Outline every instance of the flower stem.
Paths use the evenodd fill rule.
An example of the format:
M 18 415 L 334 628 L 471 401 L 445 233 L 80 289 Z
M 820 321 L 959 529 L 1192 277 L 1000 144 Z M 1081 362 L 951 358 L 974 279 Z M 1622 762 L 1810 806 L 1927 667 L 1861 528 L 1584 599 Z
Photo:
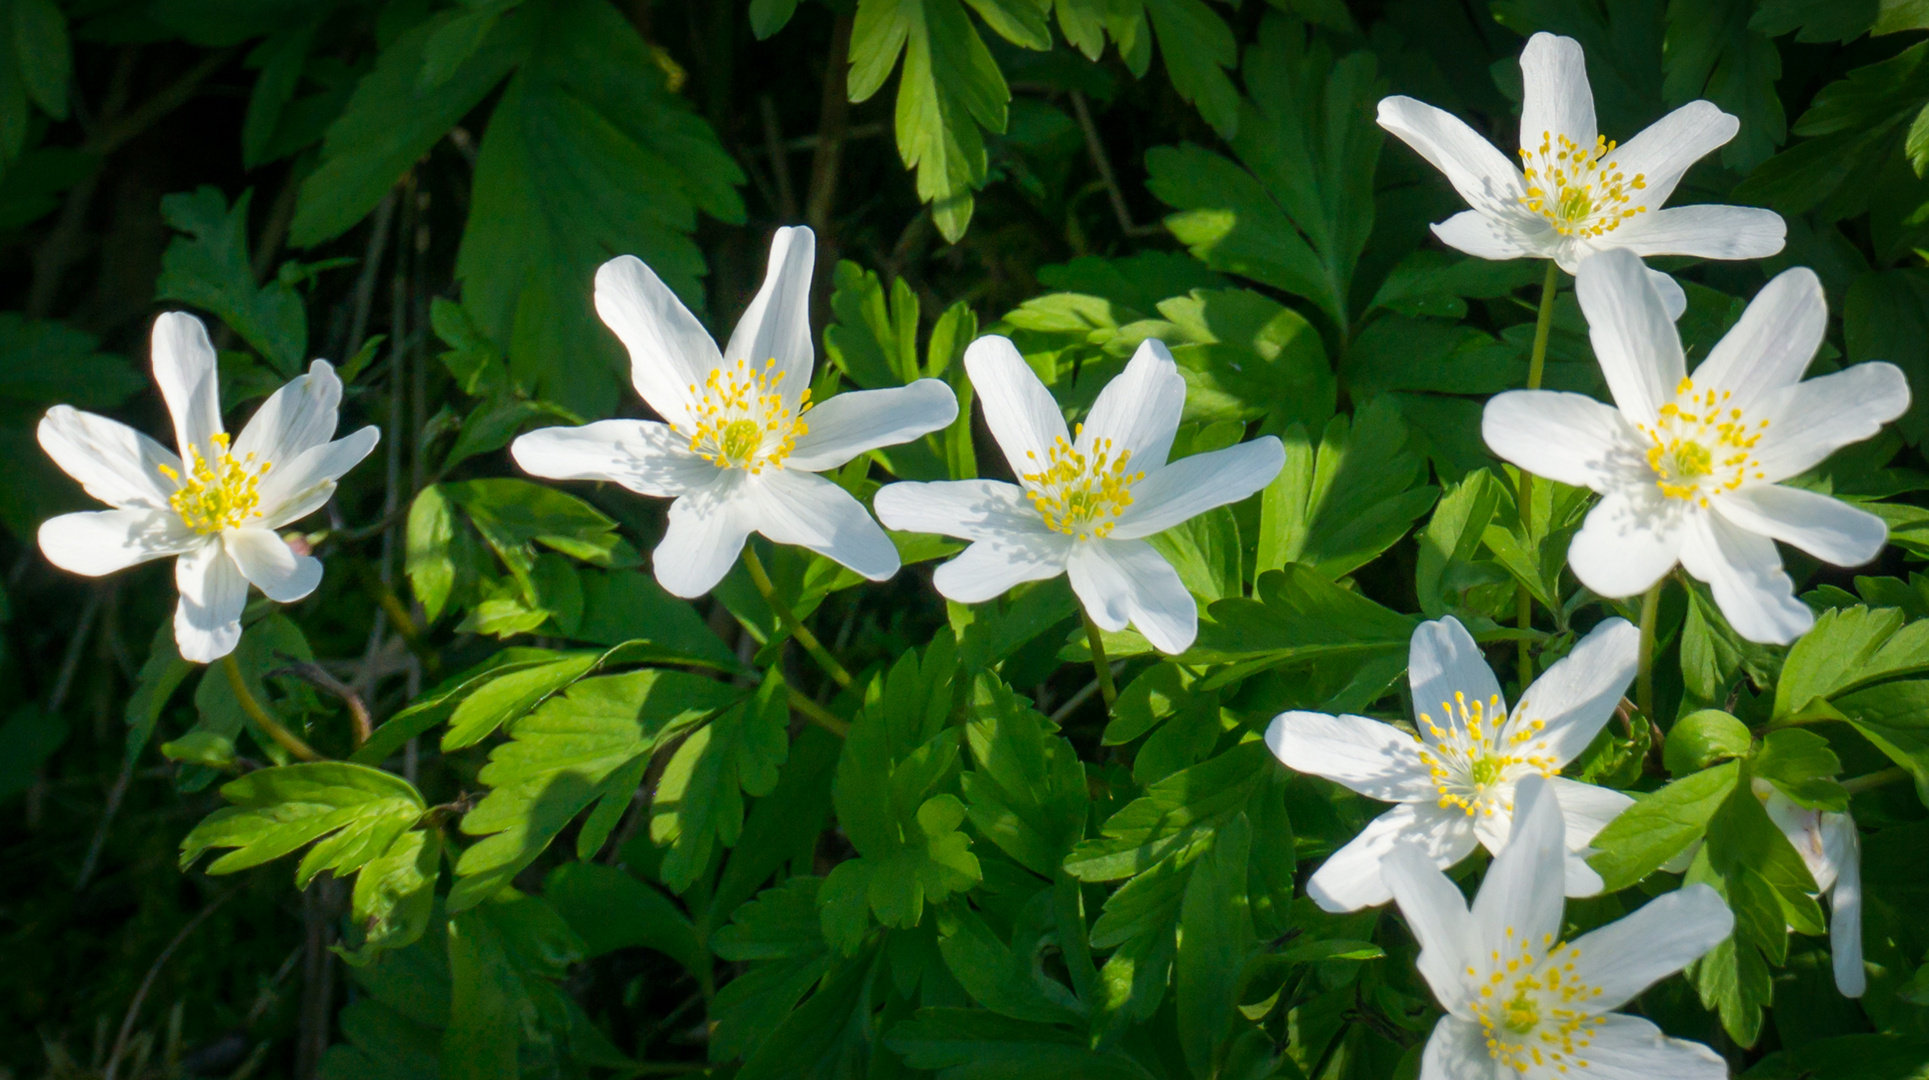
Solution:
M 229 684 L 242 708 L 270 738 L 299 760 L 310 762 L 325 760 L 312 747 L 284 726 L 254 697 L 234 656 L 231 652 L 221 660 Z
M 1081 610 L 1091 653 L 1091 659 L 1100 693 L 1104 700 L 1108 714 L 1112 713 L 1117 697 L 1117 693 L 1103 643 L 1102 632 L 1090 616 Z
M 778 596 L 771 580 L 752 546 L 747 541 L 742 550 L 742 559 L 753 584 L 790 634 L 841 687 L 848 689 L 854 685 L 853 677 L 825 648 L 819 640 Z
M 1537 317 L 1526 390 L 1538 390 L 1542 383 L 1558 283 L 1559 269 L 1556 261 L 1548 260 Z M 1527 470 L 1520 469 L 1518 484 L 1518 509 L 1524 539 L 1532 535 L 1533 477 Z M 1524 584 L 1517 587 L 1517 624 L 1521 630 L 1531 630 L 1533 609 L 1531 594 Z M 1518 644 L 1518 663 L 1520 684 L 1523 692 L 1534 676 L 1530 641 L 1524 638 Z
M 1559 274 L 1559 268 L 1556 262 L 1548 260 L 1537 318 L 1526 389 L 1535 390 L 1540 388 L 1544 373 L 1546 353 L 1550 335 Z
M 1842 786 L 1852 795 L 1893 783 L 1910 779 L 1911 775 L 1908 771 L 1898 766 L 1843 781 Z
M 850 729 L 849 723 L 831 713 L 796 689 L 787 687 L 787 698 L 791 707 L 819 726 L 840 738 L 846 737 Z
M 1663 576 L 1643 595 L 1640 613 L 1637 679 L 1637 705 L 1643 715 L 1653 721 L 1653 656 L 1659 600 L 1667 579 Z

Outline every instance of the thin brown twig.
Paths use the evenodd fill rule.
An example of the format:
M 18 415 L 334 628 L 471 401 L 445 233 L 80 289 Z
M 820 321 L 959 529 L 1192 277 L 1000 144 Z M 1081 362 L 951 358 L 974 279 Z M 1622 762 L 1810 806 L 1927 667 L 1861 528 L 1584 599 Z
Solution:
M 1069 94 L 1075 114 L 1083 133 L 1089 155 L 1105 189 L 1121 230 L 1128 236 L 1142 236 L 1157 235 L 1163 231 L 1162 227 L 1154 225 L 1142 226 L 1134 224 L 1124 196 L 1083 94 L 1075 90 Z
M 359 694 L 351 687 L 317 664 L 294 659 L 278 653 L 281 658 L 292 661 L 285 666 L 271 671 L 267 675 L 293 675 L 340 699 L 350 712 L 355 732 L 355 745 L 359 748 L 372 735 L 373 727 L 371 713 Z
M 849 107 L 847 81 L 848 55 L 854 20 L 854 15 L 843 14 L 834 21 L 831 43 L 825 59 L 826 67 L 820 105 L 820 121 L 812 158 L 810 181 L 806 197 L 805 220 L 818 238 L 820 260 L 831 256 L 835 244 L 831 229 L 831 212 L 834 208 L 843 143 L 857 134 L 848 124 Z M 820 272 L 816 279 L 828 285 L 831 276 Z
M 759 102 L 765 146 L 777 194 L 777 209 L 782 221 L 796 221 L 798 210 L 791 178 L 787 152 L 783 148 L 782 131 L 773 99 L 768 95 L 762 95 Z

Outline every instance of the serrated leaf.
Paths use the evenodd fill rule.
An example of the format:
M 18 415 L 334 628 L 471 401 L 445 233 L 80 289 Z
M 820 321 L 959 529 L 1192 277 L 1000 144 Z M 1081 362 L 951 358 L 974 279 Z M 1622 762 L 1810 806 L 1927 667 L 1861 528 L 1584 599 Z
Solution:
M 1150 786 L 1146 793 L 1109 818 L 1101 828 L 1102 837 L 1079 842 L 1064 862 L 1064 869 L 1084 882 L 1120 880 L 1147 870 L 1162 859 L 1208 837 L 1242 811 L 1253 790 L 1278 765 L 1261 742 L 1244 743 L 1208 761 L 1179 772 Z
M 1334 581 L 1372 560 L 1406 534 L 1414 521 L 1432 507 L 1439 490 L 1425 484 L 1426 462 L 1413 445 L 1406 425 L 1390 399 L 1378 398 L 1351 418 L 1337 415 L 1327 423 L 1314 451 L 1304 430 L 1296 427 L 1286 432 L 1287 462 L 1262 493 L 1260 536 L 1255 559 L 1260 573 L 1297 562 Z
M 208 866 L 209 874 L 233 873 L 280 857 L 316 841 L 322 841 L 303 861 L 296 877 L 301 885 L 323 868 L 346 876 L 388 850 L 391 843 L 419 820 L 426 806 L 414 787 L 403 779 L 373 768 L 342 762 L 312 762 L 257 770 L 224 785 L 220 792 L 233 805 L 209 815 L 181 841 L 181 865 L 186 867 L 210 849 L 233 848 Z
M 443 845 L 442 834 L 437 828 L 406 831 L 396 838 L 384 853 L 366 863 L 357 876 L 351 896 L 351 917 L 361 936 L 361 943 L 353 952 L 340 952 L 352 965 L 366 963 L 381 951 L 406 947 L 421 938 L 432 914 L 436 883 L 439 879 Z
M 658 846 L 671 845 L 660 870 L 663 881 L 675 892 L 683 892 L 709 862 L 714 843 L 732 848 L 741 836 L 744 817 L 743 795 L 762 796 L 772 792 L 789 751 L 787 728 L 790 719 L 785 683 L 777 668 L 770 669 L 754 697 L 729 709 L 685 740 L 663 770 L 650 806 L 650 837 Z
M 989 672 L 977 674 L 967 706 L 966 738 L 976 770 L 962 775 L 961 782 L 973 826 L 1023 866 L 1045 877 L 1052 877 L 1072 845 L 1081 838 L 1089 800 L 1083 766 L 1070 742 L 1054 736 L 1051 724 Z
M 1685 850 L 1703 835 L 1710 821 L 1736 787 L 1740 768 L 1737 762 L 1727 762 L 1677 780 L 1656 791 L 1641 796 L 1603 829 L 1590 845 L 1597 851 L 1587 861 L 1605 880 L 1604 892 L 1615 892 L 1640 880 Z
M 230 210 L 219 188 L 204 185 L 193 192 L 168 195 L 161 200 L 163 218 L 169 226 L 187 235 L 172 239 L 163 255 L 160 275 L 156 282 L 156 297 L 194 305 L 219 318 L 265 357 L 285 380 L 300 372 L 307 346 L 306 315 L 300 295 L 290 286 L 277 280 L 257 288 L 248 252 L 247 234 L 250 191 L 244 191 Z

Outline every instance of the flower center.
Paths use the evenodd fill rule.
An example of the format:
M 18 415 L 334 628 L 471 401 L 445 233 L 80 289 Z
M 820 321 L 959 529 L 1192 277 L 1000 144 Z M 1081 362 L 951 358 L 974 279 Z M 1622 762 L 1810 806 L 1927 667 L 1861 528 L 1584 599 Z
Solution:
M 201 534 L 214 534 L 226 528 L 239 527 L 258 516 L 258 483 L 270 470 L 272 462 L 257 462 L 252 452 L 237 460 L 229 451 L 230 437 L 224 432 L 211 438 L 217 453 L 213 463 L 204 459 L 197 448 L 189 447 L 188 474 L 184 477 L 168 464 L 156 466 L 160 473 L 176 485 L 177 490 L 169 497 L 170 505 L 188 527 Z
M 1518 1072 L 1551 1068 L 1557 1073 L 1589 1068 L 1589 1061 L 1582 1056 L 1604 1019 L 1586 1009 L 1586 1004 L 1604 993 L 1573 975 L 1578 952 L 1566 943 L 1555 943 L 1551 935 L 1544 935 L 1541 944 L 1548 951 L 1537 959 L 1533 942 L 1521 941 L 1516 945 L 1514 929 L 1507 929 L 1508 946 L 1491 954 L 1490 970 L 1484 979 L 1473 965 L 1465 972 L 1478 988 L 1471 1008 L 1483 1029 L 1490 1058 Z
M 1520 202 L 1546 219 L 1561 236 L 1599 237 L 1616 229 L 1622 222 L 1648 210 L 1646 205 L 1633 202 L 1632 192 L 1646 189 L 1645 174 L 1628 178 L 1613 161 L 1602 162 L 1618 145 L 1599 135 L 1593 147 L 1584 149 L 1565 136 L 1546 132 L 1538 149 L 1520 148 L 1527 188 Z
M 1442 808 L 1458 807 L 1469 816 L 1494 813 L 1497 806 L 1511 812 L 1512 783 L 1532 770 L 1549 777 L 1558 773 L 1558 761 L 1545 753 L 1546 743 L 1537 738 L 1545 726 L 1544 720 L 1509 720 L 1497 693 L 1486 702 L 1467 699 L 1464 693 L 1455 692 L 1454 701 L 1440 703 L 1446 726 L 1437 725 L 1429 713 L 1419 713 L 1419 724 L 1426 734 L 1419 757 L 1429 768 Z
M 1111 439 L 1098 439 L 1089 458 L 1060 436 L 1048 451 L 1049 462 L 1035 472 L 1022 473 L 1027 495 L 1050 529 L 1082 540 L 1109 536 L 1115 525 L 1114 521 L 1132 502 L 1130 487 L 1147 474 L 1126 472 L 1131 450 L 1119 451 L 1114 460 Z M 1027 451 L 1027 457 L 1036 462 L 1036 454 Z M 1083 432 L 1080 424 L 1074 436 Z
M 812 408 L 809 389 L 803 390 L 794 414 L 777 387 L 787 373 L 775 370 L 775 359 L 770 359 L 760 371 L 740 360 L 732 367 L 713 368 L 702 387 L 691 384 L 693 432 L 672 425 L 672 429 L 689 436 L 689 450 L 720 468 L 741 468 L 758 475 L 765 466 L 781 469 L 797 438 L 809 432 L 802 415 Z
M 1655 426 L 1637 425 L 1651 442 L 1646 459 L 1656 478 L 1656 483 L 1665 496 L 1708 505 L 1709 496 L 1734 490 L 1749 478 L 1765 478 L 1752 451 L 1770 422 L 1765 419 L 1749 424 L 1741 409 L 1729 407 L 1730 391 L 1697 391 L 1691 378 L 1684 378 L 1677 387 L 1675 401 L 1661 406 Z

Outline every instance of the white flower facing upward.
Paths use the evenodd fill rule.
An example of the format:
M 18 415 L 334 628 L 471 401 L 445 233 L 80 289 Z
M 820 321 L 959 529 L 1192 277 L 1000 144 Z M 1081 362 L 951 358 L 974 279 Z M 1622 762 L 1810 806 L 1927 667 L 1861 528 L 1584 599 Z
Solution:
M 1691 963 L 1730 936 L 1734 917 L 1716 890 L 1701 883 L 1658 897 L 1630 915 L 1567 942 L 1560 941 L 1564 901 L 1557 883 L 1564 855 L 1563 818 L 1551 784 L 1531 777 L 1519 786 L 1511 836 L 1489 869 L 1470 910 L 1459 890 L 1420 848 L 1403 844 L 1388 855 L 1386 873 L 1394 895 L 1421 949 L 1417 966 L 1447 1014 L 1438 1021 L 1423 1052 L 1420 1080 L 1637 1080 L 1726 1080 L 1726 1062 L 1706 1046 L 1668 1037 L 1648 1020 L 1612 1012 L 1654 983 Z
M 1623 145 L 1597 133 L 1594 104 L 1581 47 L 1575 40 L 1542 32 L 1531 36 L 1520 57 L 1524 94 L 1519 140 L 1520 168 L 1466 124 L 1445 111 L 1401 95 L 1381 100 L 1377 121 L 1439 169 L 1471 208 L 1431 227 L 1444 244 L 1485 259 L 1550 258 L 1571 274 L 1595 252 L 1619 247 L 1639 255 L 1687 255 L 1718 259 L 1761 258 L 1782 250 L 1786 228 L 1779 215 L 1765 209 L 1708 205 L 1661 208 L 1691 165 L 1730 140 L 1740 128 L 1738 120 L 1704 99 L 1680 107 Z
M 1779 484 L 1821 462 L 1843 445 L 1869 438 L 1908 409 L 1910 393 L 1902 371 L 1888 363 L 1865 363 L 1807 382 L 1799 381 L 1823 339 L 1828 314 L 1822 288 L 1813 271 L 1792 268 L 1770 281 L 1689 378 L 1679 338 L 1636 258 L 1612 251 L 1585 263 L 1576 290 L 1614 406 L 1574 393 L 1517 390 L 1496 396 L 1485 407 L 1482 436 L 1496 455 L 1532 473 L 1602 494 L 1568 551 L 1569 564 L 1580 582 L 1603 597 L 1629 597 L 1647 590 L 1678 563 L 1709 586 L 1728 623 L 1751 641 L 1787 643 L 1813 626 L 1814 613 L 1796 598 L 1773 541 L 1780 540 L 1834 565 L 1854 566 L 1875 558 L 1887 540 L 1883 519 L 1825 495 Z
M 972 541 L 967 550 L 935 571 L 934 584 L 949 599 L 965 603 L 989 601 L 1017 584 L 1065 575 L 1093 623 L 1110 632 L 1132 625 L 1163 653 L 1180 654 L 1197 636 L 1197 607 L 1173 567 L 1144 539 L 1219 506 L 1245 499 L 1268 484 L 1284 464 L 1283 446 L 1272 436 L 1166 463 L 1185 403 L 1186 385 L 1165 345 L 1145 340 L 1124 370 L 1100 392 L 1083 424 L 1069 432 L 1057 403 L 1007 338 L 987 335 L 973 342 L 963 358 L 991 430 L 1020 484 L 986 480 L 891 484 L 874 500 L 880 519 L 892 529 L 941 534 Z
M 1415 845 L 1443 869 L 1460 861 L 1479 844 L 1498 854 L 1505 844 L 1516 812 L 1518 786 L 1529 777 L 1544 777 L 1558 796 L 1570 849 L 1563 873 L 1567 895 L 1584 896 L 1598 892 L 1604 882 L 1583 859 L 1594 836 L 1633 801 L 1619 792 L 1557 776 L 1560 769 L 1585 749 L 1613 713 L 1637 670 L 1638 631 L 1623 619 L 1604 621 L 1530 686 L 1510 714 L 1475 640 L 1455 618 L 1421 623 L 1410 641 L 1409 675 L 1419 736 L 1370 718 L 1295 711 L 1276 716 L 1265 735 L 1270 750 L 1289 768 L 1329 779 L 1370 798 L 1397 804 L 1328 858 L 1307 884 L 1307 895 L 1328 912 L 1345 912 L 1385 902 L 1393 896 L 1380 871 L 1390 852 L 1404 844 Z
M 180 312 L 158 317 L 152 333 L 152 368 L 173 421 L 179 455 L 122 423 L 61 405 L 50 409 L 38 426 L 38 441 L 54 462 L 112 510 L 66 514 L 43 522 L 37 538 L 49 562 L 74 573 L 95 577 L 164 556 L 178 556 L 175 575 L 180 597 L 173 624 L 181 657 L 206 664 L 232 653 L 241 635 L 240 621 L 250 582 L 277 603 L 304 599 L 320 582 L 324 569 L 317 559 L 292 549 L 273 531 L 318 510 L 333 495 L 337 480 L 376 447 L 380 431 L 371 425 L 333 442 L 343 385 L 324 360 L 271 395 L 233 441 L 223 430 L 215 353 L 201 321 Z
M 611 481 L 646 496 L 672 498 L 667 532 L 652 554 L 656 580 L 679 597 L 700 597 L 724 578 L 752 530 L 775 542 L 806 547 L 876 581 L 892 577 L 901 563 L 894 545 L 853 495 L 816 473 L 843 465 L 865 451 L 906 442 L 950 424 L 958 412 L 954 393 L 941 381 L 925 378 L 901 388 L 843 393 L 814 404 L 809 390 L 814 354 L 808 317 L 815 236 L 805 227 L 779 229 L 773 239 L 766 278 L 722 352 L 692 314 L 641 260 L 625 255 L 605 263 L 596 274 L 595 301 L 599 315 L 629 350 L 634 388 L 664 421 L 613 420 L 533 431 L 514 440 L 511 454 L 526 472 L 551 479 Z
M 1794 802 L 1762 778 L 1752 780 L 1752 790 L 1763 802 L 1767 812 L 1805 862 L 1819 890 L 1830 900 L 1830 941 L 1834 976 L 1839 992 L 1849 997 L 1861 997 L 1866 989 L 1861 924 L 1860 840 L 1857 828 L 1850 814 L 1808 809 Z

